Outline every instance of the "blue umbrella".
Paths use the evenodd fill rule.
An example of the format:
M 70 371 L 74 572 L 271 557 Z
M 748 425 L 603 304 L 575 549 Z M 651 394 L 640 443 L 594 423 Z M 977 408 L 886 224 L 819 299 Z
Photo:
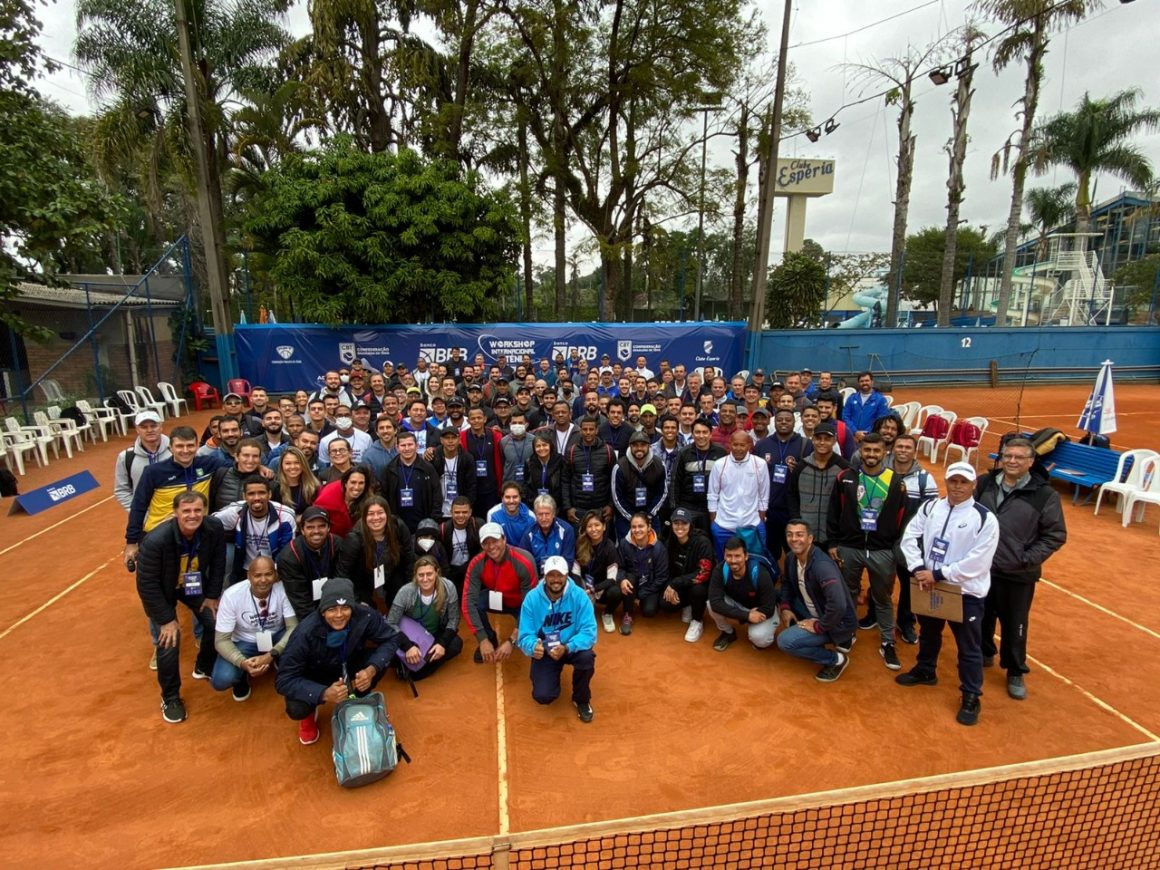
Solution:
M 1102 365 L 1092 392 L 1079 419 L 1078 428 L 1099 435 L 1104 435 L 1116 432 L 1117 428 L 1112 373 L 1113 361 L 1105 360 Z

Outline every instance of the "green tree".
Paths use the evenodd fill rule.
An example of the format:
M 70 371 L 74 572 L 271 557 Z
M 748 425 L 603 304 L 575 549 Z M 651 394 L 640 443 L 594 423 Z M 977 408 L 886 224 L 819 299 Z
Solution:
M 507 191 L 485 192 L 478 174 L 470 172 L 460 178 L 459 166 L 449 161 L 425 162 L 413 151 L 367 153 L 347 137 L 341 137 L 323 152 L 290 155 L 268 175 L 267 185 L 245 226 L 254 248 L 271 258 L 271 276 L 281 294 L 291 296 L 300 318 L 332 324 L 345 322 L 374 323 L 488 319 L 515 283 L 514 268 L 519 236 L 518 213 Z
M 939 298 L 946 242 L 945 227 L 928 227 L 907 238 L 902 288 L 905 298 L 926 304 L 937 303 Z M 956 248 L 952 278 L 952 286 L 956 286 L 966 276 L 968 263 L 972 263 L 976 274 L 988 260 L 995 255 L 995 250 L 982 229 L 964 226 L 959 228 L 956 237 Z
M 1056 187 L 1037 188 L 1027 191 L 1025 198 L 1025 204 L 1035 229 L 1038 233 L 1037 259 L 1042 260 L 1047 256 L 1047 236 L 1053 230 L 1071 222 L 1075 218 L 1074 200 L 1077 190 L 1076 184 L 1070 182 Z
M 1160 277 L 1160 254 L 1153 254 L 1121 266 L 1115 271 L 1114 279 L 1117 290 L 1126 290 L 1125 304 L 1134 309 L 1149 306 L 1158 287 L 1157 282 Z
M 1095 174 L 1106 173 L 1143 189 L 1153 182 L 1153 168 L 1143 151 L 1129 140 L 1138 133 L 1160 130 L 1160 109 L 1148 107 L 1136 109 L 1141 94 L 1140 90 L 1132 89 L 1119 92 L 1108 98 L 1092 100 L 1086 91 L 1075 111 L 1060 113 L 1045 121 L 1037 133 L 1033 155 L 1036 170 L 1042 172 L 1052 166 L 1064 166 L 1076 173 L 1075 212 L 1077 234 L 1090 231 L 1092 180 Z
M 1006 326 L 1011 290 L 1011 280 L 1016 263 L 1026 178 L 1038 105 L 1044 77 L 1044 61 L 1052 32 L 1084 18 L 1088 12 L 1101 6 L 1100 0 L 976 0 L 975 7 L 979 12 L 1007 26 L 992 55 L 994 72 L 998 73 L 1013 63 L 1024 62 L 1026 67 L 1024 93 L 1018 102 L 1017 116 L 1020 120 L 1020 129 L 1012 133 L 992 161 L 992 178 L 997 177 L 1000 171 L 1011 171 L 1012 193 L 1009 208 L 996 316 L 996 326 Z
M 30 0 L 13 0 L 0 5 L 0 239 L 0 302 L 0 322 L 32 338 L 46 338 L 47 331 L 33 327 L 15 315 L 7 301 L 17 295 L 20 281 L 52 282 L 59 266 L 75 260 L 82 249 L 91 249 L 93 237 L 101 236 L 114 224 L 119 203 L 106 192 L 86 161 L 78 126 L 57 107 L 46 100 L 28 83 L 41 71 L 51 69 L 36 43 L 41 29 Z
M 766 313 L 770 328 L 777 329 L 816 325 L 820 322 L 826 298 L 827 284 L 826 267 L 816 256 L 803 252 L 786 252 L 782 263 L 771 270 L 768 282 Z

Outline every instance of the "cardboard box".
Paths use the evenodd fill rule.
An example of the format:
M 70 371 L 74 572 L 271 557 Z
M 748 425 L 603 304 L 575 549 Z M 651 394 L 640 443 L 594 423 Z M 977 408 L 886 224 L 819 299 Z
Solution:
M 920 590 L 917 580 L 910 579 L 911 609 L 914 614 L 939 618 L 954 622 L 963 622 L 962 590 L 958 585 L 943 583 L 935 583 L 934 587 L 926 591 Z

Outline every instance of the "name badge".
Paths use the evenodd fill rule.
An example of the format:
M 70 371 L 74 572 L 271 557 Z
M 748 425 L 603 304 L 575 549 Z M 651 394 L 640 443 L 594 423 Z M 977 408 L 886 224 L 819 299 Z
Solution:
M 312 593 L 314 601 L 321 601 L 322 587 L 328 578 L 322 577 L 312 581 Z
M 594 475 L 591 473 L 583 473 L 581 476 L 581 492 L 590 493 L 594 492 Z
M 550 632 L 545 634 L 544 639 L 544 646 L 546 651 L 550 651 L 561 645 L 560 636 L 560 632 Z
M 487 477 L 488 473 L 487 463 L 486 460 L 477 460 L 475 463 L 475 473 L 477 478 L 483 478 Z
M 201 595 L 203 590 L 201 571 L 190 571 L 182 574 L 184 591 L 186 595 L 193 596 Z
M 514 466 L 514 480 L 521 483 L 525 477 L 525 467 L 523 463 L 521 463 Z
M 642 507 L 646 506 L 648 493 L 646 487 L 639 486 L 635 488 L 635 503 L 636 507 Z
M 453 499 L 458 496 L 458 489 L 457 480 L 453 475 L 448 475 L 446 479 L 446 492 L 449 499 Z
M 270 652 L 274 647 L 272 631 L 266 630 L 262 630 L 255 633 L 256 645 L 259 652 Z
M 862 508 L 860 511 L 860 525 L 862 530 L 868 532 L 877 530 L 877 522 L 878 512 L 873 508 Z
M 414 506 L 414 488 L 406 487 L 400 489 L 400 507 L 410 508 Z
M 788 478 L 788 465 L 778 463 L 773 465 L 773 482 L 779 484 L 784 484 Z
M 704 494 L 707 490 L 707 483 L 706 476 L 703 472 L 693 473 L 692 482 L 693 493 Z
M 945 561 L 949 550 L 949 540 L 942 537 L 937 536 L 933 538 L 930 553 L 930 560 L 935 568 L 941 567 Z
M 502 612 L 503 608 L 503 597 L 502 592 L 493 590 L 488 590 L 488 610 L 495 612 Z
M 379 565 L 375 567 L 373 577 L 373 588 L 378 589 L 385 586 L 385 565 Z

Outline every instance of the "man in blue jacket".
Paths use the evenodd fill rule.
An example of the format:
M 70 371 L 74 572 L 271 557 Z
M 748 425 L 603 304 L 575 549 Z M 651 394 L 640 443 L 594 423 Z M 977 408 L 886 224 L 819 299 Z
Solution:
M 593 605 L 581 587 L 568 581 L 568 564 L 560 555 L 546 559 L 542 583 L 527 593 L 522 604 L 517 645 L 531 660 L 532 696 L 539 704 L 550 704 L 558 698 L 561 690 L 560 676 L 565 665 L 573 666 L 572 699 L 582 723 L 590 723 L 594 715 L 591 703 L 590 683 L 594 674 L 596 631 L 596 623 Z
M 883 394 L 874 388 L 873 376 L 867 370 L 858 374 L 858 391 L 850 395 L 843 404 L 842 419 L 853 431 L 855 440 L 861 442 L 863 436 L 872 430 L 876 420 L 889 414 L 890 410 Z

